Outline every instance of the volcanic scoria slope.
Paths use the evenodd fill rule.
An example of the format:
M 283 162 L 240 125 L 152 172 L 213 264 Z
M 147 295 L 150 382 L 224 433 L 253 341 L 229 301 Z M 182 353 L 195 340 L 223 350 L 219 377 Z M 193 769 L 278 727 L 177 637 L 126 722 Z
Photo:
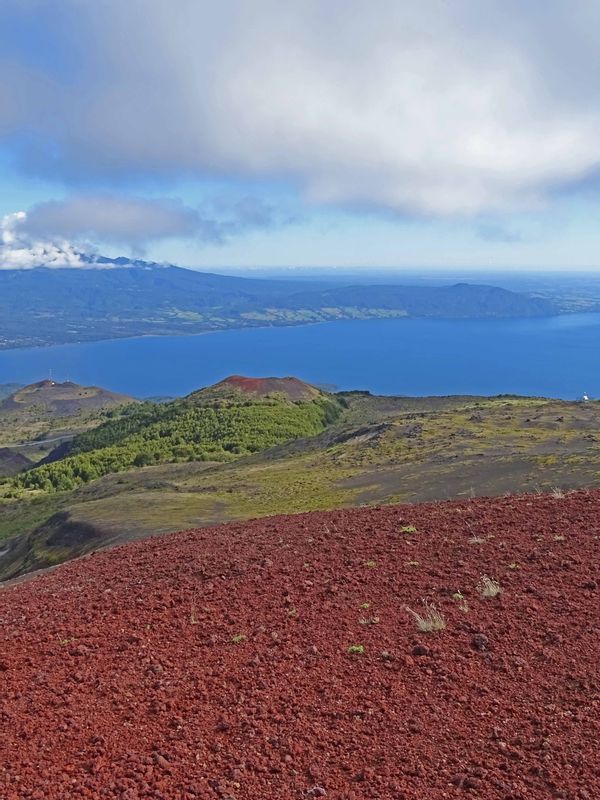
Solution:
M 419 800 L 471 797 L 510 800 L 593 800 L 600 796 L 599 599 L 600 491 L 557 496 L 536 496 L 339 511 L 270 518 L 140 541 L 87 557 L 0 592 L 0 796 L 5 800 L 69 798 L 284 800 L 305 798 Z M 444 615 L 445 630 L 422 633 L 408 608 L 425 616 L 424 600 Z M 482 575 L 495 579 L 503 590 L 495 596 L 483 596 Z

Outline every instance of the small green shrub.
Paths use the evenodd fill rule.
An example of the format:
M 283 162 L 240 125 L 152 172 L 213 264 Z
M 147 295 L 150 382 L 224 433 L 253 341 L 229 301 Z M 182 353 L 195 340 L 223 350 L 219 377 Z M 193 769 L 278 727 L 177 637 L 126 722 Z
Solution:
M 360 645 L 353 645 L 349 646 L 347 650 L 348 654 L 354 655 L 358 655 L 363 654 L 365 649 L 364 646 L 359 644 Z
M 408 526 L 404 526 L 400 527 L 399 532 L 403 534 L 409 534 L 416 533 L 417 531 L 416 527 L 412 525 L 406 525 Z

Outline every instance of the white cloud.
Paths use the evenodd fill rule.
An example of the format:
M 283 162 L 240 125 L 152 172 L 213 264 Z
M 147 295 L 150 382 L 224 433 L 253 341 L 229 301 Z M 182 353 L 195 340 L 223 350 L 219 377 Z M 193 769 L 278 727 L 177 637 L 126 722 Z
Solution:
M 80 268 L 84 266 L 90 266 L 85 261 L 82 253 L 66 240 L 38 240 L 31 238 L 24 229 L 27 219 L 26 213 L 21 211 L 7 215 L 0 219 L 0 270 L 13 269 L 30 269 L 42 266 L 53 268 Z
M 68 16 L 62 46 L 66 53 L 77 39 L 77 64 L 73 71 L 35 78 L 14 68 L 5 104 L 0 106 L 0 129 L 35 131 L 34 147 L 20 146 L 21 163 L 34 172 L 50 172 L 72 182 L 143 177 L 165 182 L 181 176 L 222 175 L 263 179 L 284 176 L 300 185 L 310 200 L 341 205 L 362 204 L 416 214 L 452 215 L 534 207 L 558 189 L 594 176 L 600 164 L 600 98 L 596 88 L 600 57 L 600 6 L 585 0 L 550 0 L 542 5 L 534 0 L 343 0 L 220 0 L 136 0 L 81 3 L 76 0 L 35 0 L 39 6 L 59 5 Z
M 57 267 L 109 268 L 112 264 L 97 260 L 89 241 L 121 245 L 138 250 L 153 241 L 175 237 L 188 237 L 200 242 L 219 245 L 249 230 L 279 226 L 294 221 L 278 213 L 261 199 L 248 196 L 233 200 L 225 197 L 217 198 L 201 211 L 185 206 L 181 202 L 169 199 L 149 199 L 102 194 L 98 195 L 76 195 L 60 200 L 53 200 L 37 204 L 27 212 L 19 211 L 0 218 L 0 269 L 28 269 L 40 266 Z

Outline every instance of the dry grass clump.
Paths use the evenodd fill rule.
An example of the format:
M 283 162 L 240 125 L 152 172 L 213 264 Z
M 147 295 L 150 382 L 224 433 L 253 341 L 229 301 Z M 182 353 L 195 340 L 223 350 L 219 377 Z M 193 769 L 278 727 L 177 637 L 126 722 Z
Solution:
M 555 499 L 563 499 L 565 496 L 565 492 L 559 487 L 553 487 L 551 491 L 551 496 Z
M 467 613 L 469 610 L 468 604 L 462 593 L 458 590 L 452 594 L 452 599 L 457 603 L 458 607 L 462 612 Z
M 379 624 L 381 618 L 377 617 L 371 617 L 369 618 L 360 618 L 358 623 L 365 626 L 369 626 Z
M 491 578 L 484 574 L 481 577 L 480 581 L 476 587 L 478 592 L 484 597 L 492 598 L 497 596 L 503 591 L 498 581 Z
M 412 615 L 416 623 L 418 629 L 423 632 L 430 632 L 443 630 L 446 626 L 445 620 L 441 612 L 432 604 L 423 599 L 423 613 L 417 612 L 406 606 L 406 610 Z

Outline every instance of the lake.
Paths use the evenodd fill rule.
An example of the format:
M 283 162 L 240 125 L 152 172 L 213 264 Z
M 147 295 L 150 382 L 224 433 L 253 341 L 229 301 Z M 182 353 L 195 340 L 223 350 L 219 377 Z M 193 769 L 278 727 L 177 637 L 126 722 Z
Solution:
M 593 397 L 600 397 L 600 313 L 514 320 L 433 320 L 417 319 L 344 321 L 308 326 L 234 330 L 182 337 L 149 337 L 16 350 L 0 351 L 0 383 L 30 383 L 46 377 L 96 385 L 137 396 L 181 395 L 235 373 L 259 376 L 295 375 L 311 383 L 326 384 L 341 389 L 367 389 L 374 393 L 414 395 L 483 394 L 513 393 L 574 399 L 587 392 Z

